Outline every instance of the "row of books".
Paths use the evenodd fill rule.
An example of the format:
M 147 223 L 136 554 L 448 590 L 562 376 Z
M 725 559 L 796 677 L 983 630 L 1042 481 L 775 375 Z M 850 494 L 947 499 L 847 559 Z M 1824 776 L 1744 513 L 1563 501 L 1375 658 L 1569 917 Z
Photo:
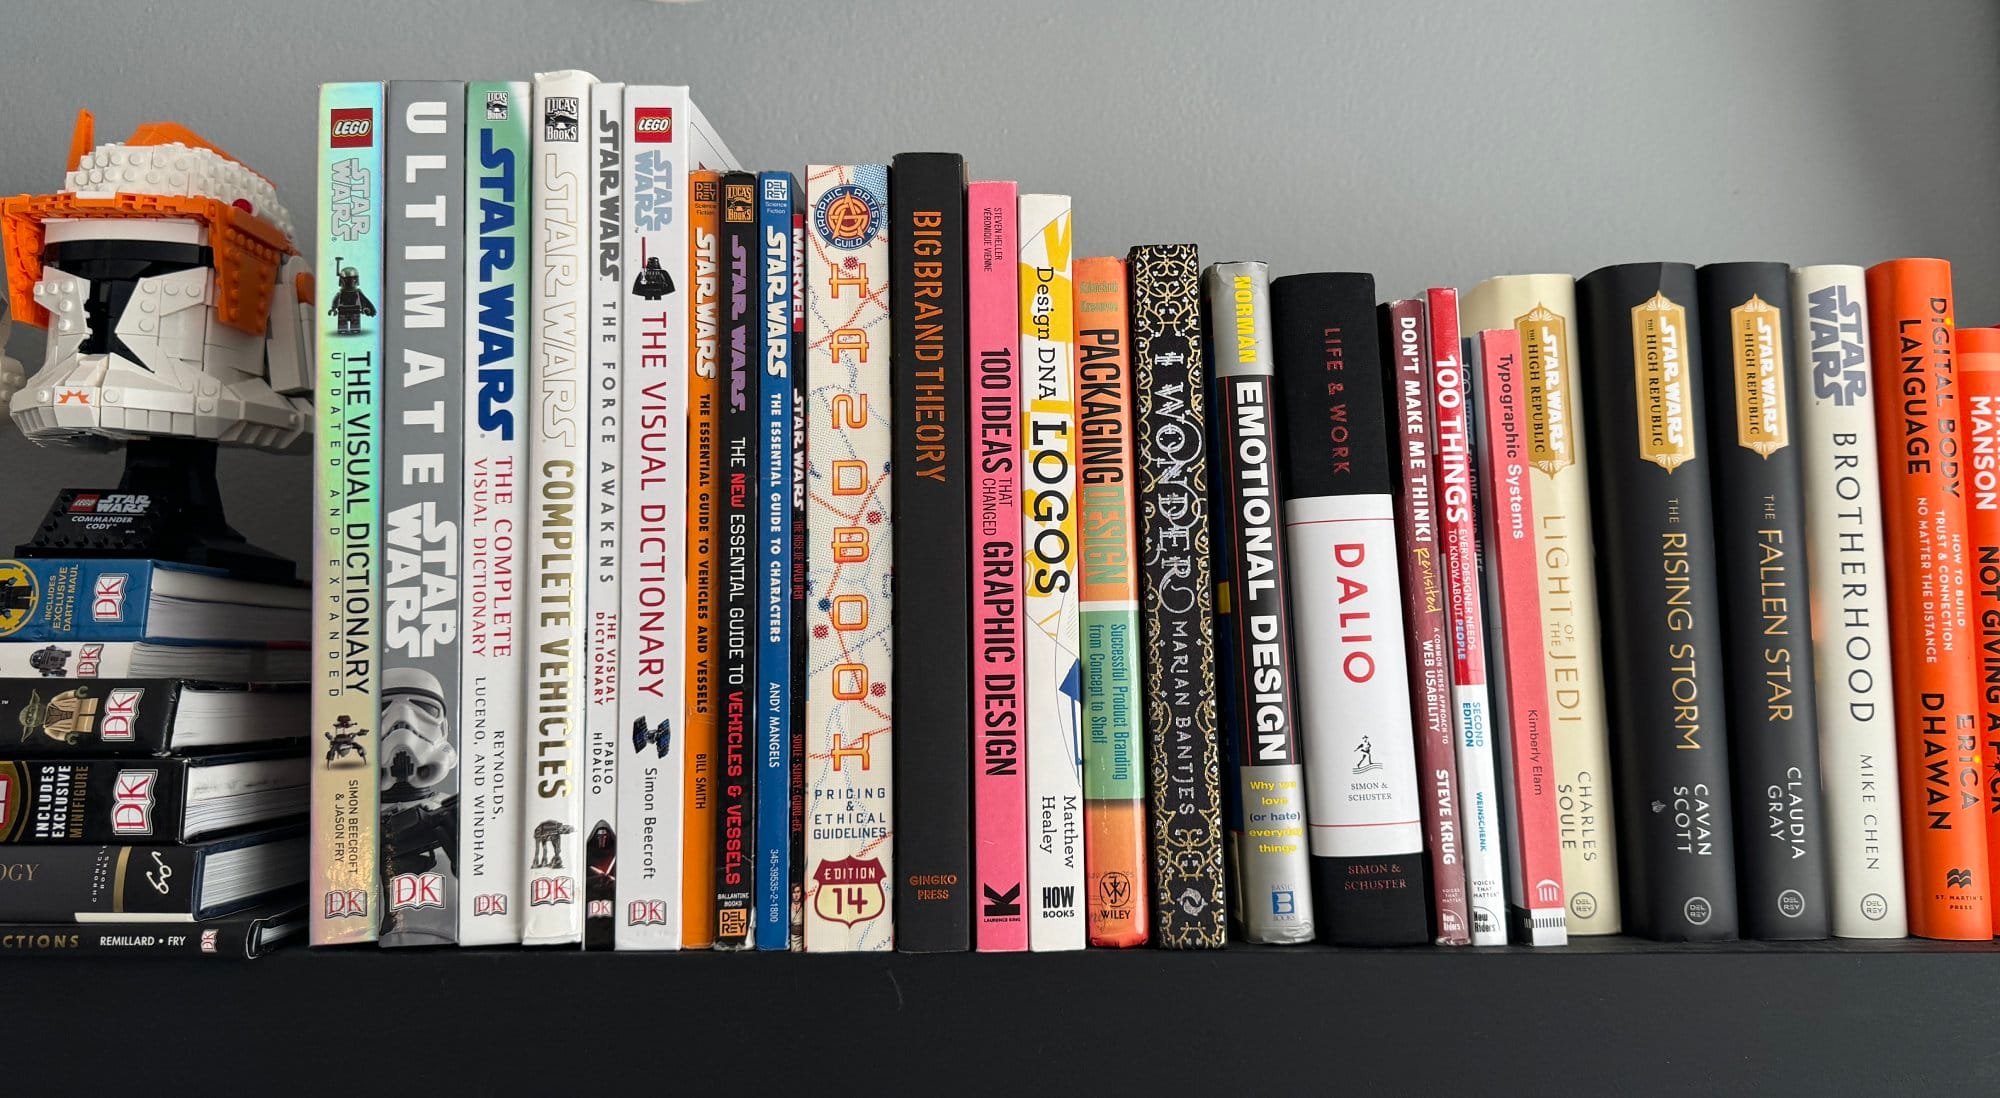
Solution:
M 1214 946 L 1239 941 L 1542 943 L 1624 930 L 1660 938 L 1989 936 L 1965 455 L 1978 452 L 1978 404 L 1959 410 L 1948 266 L 1908 259 L 1877 268 L 1638 264 L 1569 276 L 1513 276 L 1382 305 L 1367 274 L 1270 275 L 1261 263 L 1200 265 L 1192 245 L 1138 246 L 1126 260 L 1075 258 L 1069 199 L 973 182 L 949 153 L 789 172 L 742 172 L 683 89 L 611 84 L 569 71 L 527 83 L 328 85 L 322 95 L 321 275 L 331 294 L 320 341 L 315 738 L 422 724 L 429 805 L 457 815 L 454 845 L 409 859 L 358 758 L 315 770 L 313 941 L 813 950 Z M 1905 444 L 1905 461 L 1877 466 L 1877 414 Z

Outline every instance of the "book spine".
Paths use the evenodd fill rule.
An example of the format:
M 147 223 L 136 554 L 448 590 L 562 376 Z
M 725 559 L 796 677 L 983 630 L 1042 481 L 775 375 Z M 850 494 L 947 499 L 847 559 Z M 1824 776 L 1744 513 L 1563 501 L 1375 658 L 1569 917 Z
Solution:
M 0 761 L 0 844 L 142 841 L 184 842 L 189 779 L 187 759 L 157 759 L 25 759 Z
M 1574 281 L 1568 275 L 1519 275 L 1489 279 L 1467 294 L 1462 304 L 1464 330 L 1513 328 L 1521 335 L 1532 463 L 1540 595 L 1548 699 L 1555 728 L 1552 738 L 1570 934 L 1582 936 L 1617 934 L 1622 928 L 1618 844 L 1600 627 L 1599 570 L 1594 562 L 1591 482 L 1596 476 L 1587 457 L 1585 424 L 1578 412 L 1587 396 L 1585 375 L 1596 368 L 1580 351 Z
M 804 946 L 808 952 L 885 951 L 894 948 L 893 887 L 893 532 L 891 398 L 892 357 L 887 289 L 890 267 L 888 170 L 884 165 L 818 166 L 808 168 L 806 261 L 808 484 L 807 538 L 809 602 L 803 630 L 808 639 L 804 869 Z
M 33 845 L 20 848 L 7 862 L 8 886 L 0 891 L 0 923 L 68 923 L 114 916 L 150 917 L 149 921 L 165 922 L 167 917 L 194 918 L 205 851 L 198 848 L 166 845 Z M 339 102 L 352 103 L 355 97 L 350 95 Z M 328 85 L 332 88 L 349 88 L 353 85 Z
M 1508 926 L 1515 940 L 1533 946 L 1564 945 L 1567 937 L 1557 804 L 1550 780 L 1549 714 L 1543 642 L 1535 618 L 1501 612 L 1490 617 L 1495 688 L 1494 739 L 1499 748 L 1506 855 Z M 1474 354 L 1483 494 L 1481 505 L 1486 594 L 1494 607 L 1535 605 L 1538 586 L 1528 418 L 1521 395 L 1524 388 L 1520 334 L 1511 328 L 1480 332 Z
M 1257 261 L 1214 264 L 1202 276 L 1210 326 L 1215 410 L 1212 431 L 1217 460 L 1216 575 L 1222 712 L 1230 767 L 1229 827 L 1235 871 L 1232 916 L 1247 941 L 1260 944 L 1309 943 L 1315 935 L 1298 696 L 1293 650 L 1292 592 L 1278 507 L 1282 495 L 1267 266 Z
M 1010 182 L 975 182 L 968 188 L 968 320 L 973 372 L 969 402 L 976 427 L 971 507 L 974 630 L 973 707 L 978 764 L 973 780 L 974 821 L 973 868 L 978 889 L 977 947 L 980 951 L 1003 952 L 1027 950 L 1027 920 L 1024 912 L 1027 848 L 1023 604 L 1021 474 L 1018 248 L 1016 236 L 1016 185 Z
M 36 676 L 21 678 L 0 677 L 0 727 L 21 729 L 18 741 L 10 739 L 5 743 L 10 757 L 99 755 L 104 756 L 164 754 L 173 748 L 176 711 L 183 687 L 181 680 L 92 678 L 61 679 Z
M 1451 693 L 1458 779 L 1458 804 L 1471 940 L 1474 946 L 1505 945 L 1507 940 L 1499 802 L 1484 634 L 1487 625 L 1480 585 L 1481 549 L 1473 477 L 1471 392 L 1462 351 L 1456 290 L 1434 288 L 1427 292 L 1430 352 L 1429 399 L 1436 413 L 1435 471 L 1451 656 Z
M 1660 940 L 1726 940 L 1737 935 L 1736 881 L 1718 582 L 1708 478 L 1712 462 L 1703 427 L 1700 335 L 1694 270 L 1685 264 L 1635 264 L 1601 269 L 1580 281 L 1577 289 L 1595 384 L 1588 394 L 1596 440 L 1592 453 L 1598 552 L 1603 559 L 1606 654 L 1619 747 L 1619 800 L 1632 807 L 1661 805 L 1660 811 L 1631 811 L 1620 816 L 1620 849 L 1635 909 L 1626 913 L 1628 930 Z M 1530 447 L 1536 424 L 1529 408 Z
M 688 515 L 689 426 L 704 426 L 688 401 L 715 362 L 700 359 L 703 294 L 713 297 L 716 274 L 701 277 L 699 236 L 690 244 L 688 112 L 684 89 L 627 84 L 624 91 L 623 298 L 621 303 L 622 485 L 620 604 L 619 772 L 618 835 L 623 839 L 616 891 L 614 946 L 622 950 L 673 950 L 690 940 L 707 938 L 707 923 L 697 930 L 683 904 L 682 864 L 708 865 L 713 844 L 696 851 L 685 845 L 689 704 L 707 694 L 686 692 L 704 668 L 700 660 L 683 661 L 684 646 L 698 652 L 688 609 L 688 545 L 701 543 L 700 514 Z M 694 247 L 695 278 L 687 268 Z
M 585 338 L 589 296 L 582 251 L 592 168 L 583 135 L 593 77 L 571 70 L 535 76 L 534 181 L 531 389 L 528 549 L 535 579 L 528 610 L 528 656 L 535 685 L 529 709 L 531 777 L 523 823 L 526 861 L 523 944 L 572 944 L 581 942 L 583 914 L 577 879 L 584 857 L 582 793 L 587 630 L 584 503 L 590 499 L 587 460 L 588 383 Z
M 463 710 L 460 706 L 460 550 L 464 500 L 459 490 L 464 454 L 464 272 L 465 84 L 439 81 L 394 81 L 386 87 L 388 177 L 383 318 L 387 372 L 383 388 L 382 519 L 383 532 L 382 681 L 377 764 L 381 774 L 381 869 L 384 890 L 382 946 L 454 944 L 458 936 L 459 876 L 456 865 Z
M 1395 528 L 1393 452 L 1384 413 L 1391 367 L 1380 346 L 1372 275 L 1316 274 L 1278 278 L 1272 288 L 1277 367 L 1283 390 L 1286 548 L 1297 566 L 1292 576 L 1302 737 L 1305 742 L 1312 885 L 1322 936 L 1336 944 L 1414 944 L 1430 940 L 1420 803 Z
M 1884 809 L 1899 789 L 1890 652 L 1888 586 L 1875 422 L 1869 395 L 1872 379 L 1864 272 L 1857 266 L 1817 266 L 1794 270 L 1791 281 L 1792 320 L 1798 352 L 1792 359 L 1798 414 L 1818 702 L 1820 763 L 1827 813 L 1832 933 L 1843 938 L 1902 938 L 1908 933 L 1901 813 Z
M 0 930 L 0 956 L 80 956 L 211 957 L 224 960 L 246 960 L 261 953 L 259 928 L 264 918 L 243 918 L 180 926 L 143 921 L 74 924 L 52 923 L 13 923 Z
M 1076 577 L 1075 464 L 1076 458 L 1071 260 L 1072 234 L 1070 199 L 1064 195 L 1024 194 L 1017 199 L 1023 432 L 1023 544 L 1027 776 L 1029 942 L 1035 951 L 1082 949 L 1086 940 L 1081 894 L 1084 875 L 1081 759 L 1079 627 Z
M 1985 768 L 1988 804 L 1986 821 L 1989 866 L 2000 847 L 2000 328 L 1958 328 L 1955 334 L 1970 471 L 1970 490 L 1966 495 L 1969 543 L 1970 610 L 1977 627 L 1979 700 L 1979 733 Z M 1993 905 L 1996 923 L 2000 923 L 2000 905 Z
M 467 95 L 465 384 L 464 531 L 462 542 L 461 699 L 464 797 L 457 863 L 460 879 L 459 942 L 467 946 L 514 944 L 521 940 L 521 825 L 527 685 L 524 675 L 522 573 L 524 567 L 526 434 L 522 428 L 526 338 L 520 319 L 529 299 L 526 191 L 530 184 L 530 91 L 525 81 L 470 84 Z
M 307 644 L 240 646 L 158 646 L 144 642 L 85 642 L 40 644 L 0 644 L 0 679 L 78 678 L 93 679 L 173 675 L 219 681 L 269 682 L 306 680 L 315 649 Z M 163 663 L 159 649 L 165 647 L 171 656 Z
M 1437 417 L 1426 386 L 1432 364 L 1426 301 L 1406 298 L 1386 307 L 1393 371 L 1386 412 L 1397 427 L 1398 478 L 1397 511 L 1412 711 L 1415 727 L 1435 937 L 1438 944 L 1463 945 L 1471 941 L 1458 807 L 1460 802 L 1451 693 L 1452 659 L 1447 628 L 1447 588 L 1441 560 L 1442 548 L 1433 467 Z
M 715 918 L 714 849 L 715 821 L 715 761 L 720 728 L 715 705 L 719 675 L 720 540 L 721 536 L 720 439 L 722 396 L 720 369 L 720 291 L 721 279 L 720 172 L 708 170 L 691 173 L 687 268 L 690 283 L 686 497 L 688 525 L 685 547 L 684 722 L 681 748 L 685 769 L 682 796 L 683 811 L 681 946 L 706 949 L 712 941 Z
M 896 566 L 898 636 L 902 655 L 895 708 L 905 733 L 897 738 L 898 862 L 902 880 L 896 895 L 898 949 L 909 952 L 963 951 L 970 947 L 971 917 L 971 577 L 967 447 L 966 183 L 963 157 L 945 152 L 896 155 L 891 166 L 894 265 L 891 272 L 893 357 L 896 365 L 894 494 L 898 528 L 925 531 L 903 545 Z
M 757 463 L 760 425 L 754 351 L 761 334 L 761 250 L 757 226 L 757 177 L 751 172 L 727 172 L 722 178 L 722 236 L 723 270 L 721 330 L 722 409 L 719 440 L 722 538 L 720 544 L 720 682 L 717 826 L 715 843 L 716 909 L 713 949 L 739 950 L 754 947 L 751 926 L 755 896 L 757 778 L 757 659 L 753 621 L 759 601 L 755 588 Z
M 1717 562 L 1720 567 L 1731 766 L 1738 817 L 1739 919 L 1743 936 L 1760 939 L 1819 939 L 1830 933 L 1825 811 L 1822 797 L 1807 587 L 1800 448 L 1793 444 L 1793 405 L 1788 364 L 1795 354 L 1789 322 L 1788 266 L 1778 263 L 1726 263 L 1698 270 L 1707 427 L 1712 450 Z
M 797 183 L 789 172 L 763 172 L 759 177 L 759 278 L 763 315 L 759 359 L 756 548 L 758 600 L 755 768 L 758 772 L 756 792 L 755 935 L 759 950 L 788 950 L 790 941 L 792 736 L 794 568 L 794 358 L 794 215 L 798 208 Z
M 1200 326 L 1198 250 L 1194 244 L 1136 246 L 1128 255 L 1137 445 L 1136 459 L 1142 568 L 1142 668 L 1150 799 L 1154 943 L 1164 949 L 1217 949 L 1225 945 L 1226 919 L 1210 564 L 1207 393 L 1208 382 Z
M 789 795 L 790 952 L 804 950 L 803 880 L 806 807 L 806 748 L 805 729 L 809 646 L 798 632 L 807 622 L 808 564 L 807 539 L 807 414 L 805 274 L 806 222 L 802 208 L 793 213 L 792 326 L 793 330 L 792 549 L 791 553 L 794 642 L 791 647 L 793 687 L 791 698 Z
M 377 852 L 378 772 L 367 751 L 374 747 L 379 685 L 376 565 L 380 550 L 377 516 L 381 333 L 369 291 L 380 294 L 382 269 L 381 206 L 384 99 L 380 83 L 323 84 L 320 101 L 317 286 L 330 305 L 319 313 L 314 482 L 319 518 L 314 530 L 317 629 L 313 654 L 313 750 L 325 749 L 311 786 L 310 944 L 331 945 L 375 941 L 379 916 Z
M 1903 810 L 1906 890 L 1912 934 L 1930 939 L 1983 940 L 1993 937 L 1980 753 L 1977 641 L 1970 629 L 1961 408 L 1953 336 L 1953 296 L 1949 263 L 1932 259 L 1902 259 L 1876 265 L 1865 273 L 1879 435 L 1896 440 L 1880 464 L 1886 551 Z
M 620 684 L 623 415 L 622 369 L 624 85 L 600 82 L 591 88 L 588 162 L 591 170 L 594 253 L 586 343 L 589 349 L 587 463 L 590 475 L 588 554 L 585 603 L 588 619 L 583 808 L 586 860 L 584 949 L 613 949 L 615 932 Z
M 1149 935 L 1144 799 L 1142 690 L 1138 679 L 1139 597 L 1136 490 L 1132 438 L 1133 395 L 1126 263 L 1114 257 L 1077 260 L 1074 271 L 1077 362 L 1080 630 L 1083 664 L 1085 858 L 1088 938 L 1092 946 L 1125 947 L 1144 945 Z

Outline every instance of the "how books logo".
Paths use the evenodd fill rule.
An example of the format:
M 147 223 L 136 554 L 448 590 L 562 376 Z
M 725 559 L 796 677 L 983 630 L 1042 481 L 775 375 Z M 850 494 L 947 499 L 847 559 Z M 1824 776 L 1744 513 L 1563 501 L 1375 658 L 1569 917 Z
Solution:
M 102 741 L 110 743 L 129 743 L 135 739 L 140 702 L 145 694 L 143 688 L 118 688 L 111 691 L 104 704 L 99 725 L 99 734 Z
M 333 148 L 369 147 L 372 143 L 374 121 L 372 107 L 331 109 L 329 117 L 329 145 Z
M 1526 400 L 1531 463 L 1543 473 L 1553 476 L 1575 462 L 1575 446 L 1567 425 L 1571 406 L 1570 365 L 1564 357 L 1567 340 L 1565 317 L 1539 304 L 1515 320 L 1525 362 Z
M 390 887 L 392 910 L 408 910 L 432 907 L 441 909 L 445 906 L 443 898 L 443 876 L 437 873 L 401 874 L 391 878 Z
M 106 573 L 97 576 L 93 583 L 91 613 L 93 622 L 123 622 L 125 613 L 125 603 L 130 577 L 124 573 Z
M 368 894 L 366 889 L 330 889 L 325 893 L 324 908 L 325 919 L 364 918 L 368 916 Z
M 635 107 L 633 111 L 632 136 L 635 141 L 653 143 L 670 143 L 673 138 L 673 112 L 671 107 Z
M 1739 445 L 1767 458 L 1788 443 L 1787 419 L 1782 380 L 1785 367 L 1779 335 L 1783 321 L 1782 311 L 1753 294 L 1750 299 L 1730 310 L 1731 334 Z
M 1696 456 L 1685 308 L 1658 292 L 1653 297 L 1631 309 L 1633 356 L 1636 371 L 1638 431 L 1641 458 L 1659 465 L 1670 473 Z
M 154 794 L 159 772 L 155 769 L 125 771 L 118 774 L 114 783 L 111 816 L 113 834 L 121 836 L 147 836 L 153 833 L 153 818 Z

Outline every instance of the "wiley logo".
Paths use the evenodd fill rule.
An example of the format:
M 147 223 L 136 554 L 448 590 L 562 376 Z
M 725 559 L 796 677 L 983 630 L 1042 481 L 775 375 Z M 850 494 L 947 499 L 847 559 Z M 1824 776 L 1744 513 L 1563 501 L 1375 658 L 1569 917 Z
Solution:
M 983 886 L 984 899 L 983 916 L 989 918 L 1003 918 L 1018 917 L 1021 913 L 1020 899 L 1022 887 L 1018 882 L 1004 893 L 996 892 L 992 886 Z
M 1962 868 L 1954 868 L 1947 871 L 1945 879 L 1947 888 L 1960 889 L 1971 887 L 1973 882 L 1973 874 L 1970 869 Z

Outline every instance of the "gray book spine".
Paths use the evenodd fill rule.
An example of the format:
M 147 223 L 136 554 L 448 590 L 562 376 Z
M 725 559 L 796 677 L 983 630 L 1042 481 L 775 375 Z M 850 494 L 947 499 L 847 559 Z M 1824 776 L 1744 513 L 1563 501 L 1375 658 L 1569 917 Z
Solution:
M 458 711 L 464 376 L 464 85 L 456 82 L 400 81 L 387 85 L 384 342 L 382 635 L 383 671 L 378 749 L 385 947 L 457 942 Z

